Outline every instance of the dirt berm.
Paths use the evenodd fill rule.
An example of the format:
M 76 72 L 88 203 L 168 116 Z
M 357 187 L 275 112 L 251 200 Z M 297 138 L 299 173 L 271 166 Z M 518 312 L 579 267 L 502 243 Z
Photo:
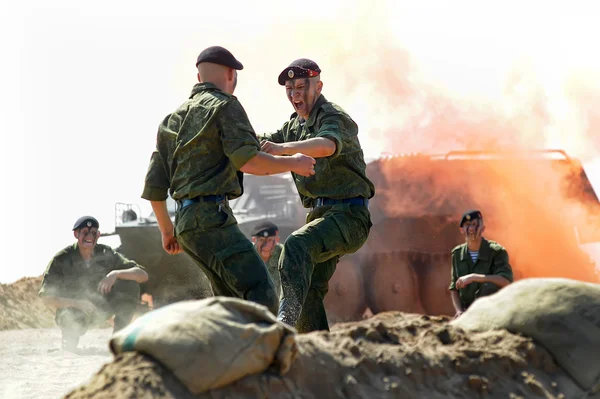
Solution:
M 41 284 L 42 276 L 23 278 L 11 284 L 0 284 L 0 330 L 7 330 L 29 328 L 50 328 L 55 326 L 54 317 L 54 312 L 44 305 L 38 294 Z
M 380 314 L 370 319 L 355 323 L 338 324 L 329 332 L 318 332 L 296 336 L 300 353 L 289 372 L 282 377 L 268 371 L 241 379 L 225 387 L 194 396 L 166 368 L 146 355 L 130 352 L 116 356 L 113 362 L 106 365 L 87 383 L 66 395 L 68 399 L 133 398 L 314 398 L 490 398 L 588 398 L 573 381 L 556 363 L 548 351 L 529 338 L 512 334 L 505 330 L 477 333 L 470 333 L 448 324 L 449 318 L 388 312 Z

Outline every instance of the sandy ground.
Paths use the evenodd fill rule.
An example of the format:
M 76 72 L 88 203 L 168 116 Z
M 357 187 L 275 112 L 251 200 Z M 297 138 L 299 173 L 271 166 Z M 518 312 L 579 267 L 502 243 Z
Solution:
M 113 360 L 108 348 L 108 341 L 112 332 L 111 328 L 91 330 L 82 337 L 79 346 L 80 350 L 78 354 L 67 352 L 60 349 L 60 330 L 56 328 L 47 329 L 28 329 L 0 331 L 0 399 L 61 398 L 74 388 L 84 383 L 100 369 L 103 364 Z

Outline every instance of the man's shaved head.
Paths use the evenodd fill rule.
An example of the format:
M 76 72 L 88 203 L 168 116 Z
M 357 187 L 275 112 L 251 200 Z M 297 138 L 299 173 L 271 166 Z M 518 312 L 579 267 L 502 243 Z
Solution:
M 199 82 L 207 83 L 211 83 L 213 84 L 226 93 L 233 94 L 237 84 L 237 71 L 233 68 L 218 64 L 207 62 L 203 62 L 197 65 L 198 73 L 198 78 Z

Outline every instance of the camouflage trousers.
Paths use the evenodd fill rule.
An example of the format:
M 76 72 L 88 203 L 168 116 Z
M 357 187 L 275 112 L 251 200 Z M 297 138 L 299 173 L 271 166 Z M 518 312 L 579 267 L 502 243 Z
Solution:
M 481 284 L 481 286 L 475 293 L 475 301 L 479 298 L 491 295 L 499 291 L 500 287 L 495 284 L 490 282 L 486 282 L 486 283 Z M 472 303 L 468 303 L 468 304 L 463 303 L 463 309 L 466 310 L 471 306 L 474 301 Z
M 307 216 L 307 224 L 293 233 L 286 239 L 279 265 L 282 290 L 278 319 L 296 328 L 298 332 L 303 333 L 318 330 L 330 330 L 324 305 L 324 299 L 328 291 L 328 283 L 334 272 L 341 256 L 356 252 L 366 242 L 372 225 L 368 208 L 358 205 L 339 204 L 314 208 Z
M 104 322 L 114 315 L 114 327 L 113 331 L 118 331 L 130 323 L 139 302 L 140 294 L 139 284 L 134 281 L 122 280 L 117 280 L 108 294 L 104 295 L 96 292 L 85 294 L 74 299 L 87 299 L 95 305 L 97 310 L 96 314 L 86 314 L 82 310 L 71 307 L 61 308 L 57 310 L 55 317 L 55 321 L 62 331 L 63 339 L 63 344 L 67 343 L 71 343 L 76 346 L 80 336 L 86 333 L 89 327 L 94 324 Z
M 227 204 L 223 204 L 219 211 L 219 204 L 212 202 L 199 202 L 188 206 L 179 211 L 176 216 L 176 233 L 178 242 L 184 250 L 195 262 L 205 274 L 211 283 L 214 296 L 222 296 L 235 297 L 251 301 L 266 306 L 273 314 L 277 314 L 278 302 L 273 282 L 263 261 L 249 239 L 241 232 L 231 209 Z

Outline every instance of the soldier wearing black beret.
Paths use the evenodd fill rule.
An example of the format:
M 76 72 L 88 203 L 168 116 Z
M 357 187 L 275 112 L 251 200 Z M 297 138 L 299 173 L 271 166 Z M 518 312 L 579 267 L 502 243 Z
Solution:
M 146 177 L 142 198 L 150 201 L 158 222 L 164 248 L 170 255 L 186 251 L 207 276 L 215 295 L 244 298 L 261 304 L 277 313 L 278 299 L 267 270 L 251 243 L 240 230 L 228 201 L 243 195 L 243 173 L 263 175 L 292 171 L 303 177 L 314 174 L 314 158 L 299 154 L 293 157 L 274 156 L 260 151 L 260 144 L 243 107 L 233 94 L 236 88 L 238 72 L 244 66 L 228 50 L 220 46 L 212 46 L 202 51 L 196 60 L 198 82 L 193 88 L 188 100 L 172 113 L 165 117 L 159 126 L 156 141 L 156 149 L 152 154 Z M 175 226 L 167 212 L 166 200 L 169 194 L 178 204 Z
M 327 100 L 322 93 L 323 83 L 321 79 L 322 70 L 315 61 L 302 57 L 289 64 L 278 76 L 278 83 L 285 87 L 287 98 L 295 111 L 277 132 L 263 136 L 262 151 L 275 155 L 292 156 L 296 154 L 306 154 L 316 159 L 315 176 L 293 176 L 303 205 L 309 209 L 308 224 L 290 235 L 285 241 L 280 270 L 282 293 L 278 318 L 301 332 L 329 329 L 323 299 L 327 293 L 329 280 L 332 276 L 341 257 L 358 250 L 367 240 L 371 226 L 368 203 L 375 193 L 374 185 L 366 175 L 366 165 L 358 135 L 358 127 L 354 120 L 338 105 Z
M 449 287 L 457 318 L 478 298 L 489 295 L 496 292 L 513 281 L 513 274 L 506 249 L 496 242 L 487 239 L 482 236 L 485 226 L 482 213 L 478 210 L 469 210 L 462 215 L 459 226 L 461 232 L 465 238 L 465 243 L 454 248 L 451 255 L 452 259 L 451 282 Z
M 62 330 L 62 349 L 76 351 L 79 339 L 93 323 L 105 321 L 114 314 L 114 332 L 126 326 L 131 320 L 140 298 L 139 284 L 147 281 L 148 276 L 143 267 L 125 258 L 108 246 L 97 243 L 99 224 L 96 218 L 89 216 L 83 216 L 77 220 L 73 226 L 74 237 L 77 241 L 56 254 L 50 262 L 44 274 L 41 288 L 39 294 L 47 305 L 56 308 L 56 323 Z
M 257 251 L 264 262 L 275 286 L 278 298 L 281 296 L 281 284 L 278 266 L 283 247 L 280 243 L 279 229 L 275 224 L 269 221 L 265 221 L 257 224 L 251 231 L 251 239 Z

